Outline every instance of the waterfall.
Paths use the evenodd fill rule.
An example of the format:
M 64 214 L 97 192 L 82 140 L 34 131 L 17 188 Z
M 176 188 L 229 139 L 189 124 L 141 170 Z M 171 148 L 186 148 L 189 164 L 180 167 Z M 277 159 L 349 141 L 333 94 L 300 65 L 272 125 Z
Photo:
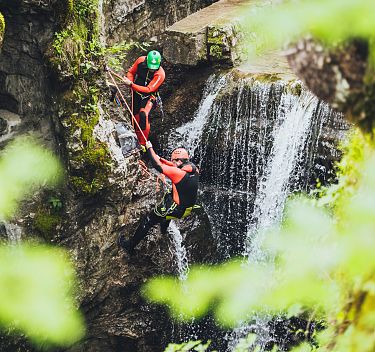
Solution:
M 303 157 L 302 153 L 311 125 L 314 113 L 318 104 L 318 99 L 313 96 L 310 92 L 303 92 L 299 98 L 289 94 L 283 95 L 279 106 L 278 113 L 280 124 L 276 125 L 273 133 L 273 143 L 269 159 L 262 176 L 258 182 L 258 186 L 256 192 L 256 198 L 254 202 L 253 223 L 249 230 L 245 252 L 251 261 L 258 262 L 264 258 L 264 254 L 260 248 L 260 244 L 262 241 L 262 234 L 271 227 L 280 223 L 285 202 L 289 192 L 288 182 L 297 164 L 299 159 Z
M 243 80 L 236 83 L 228 84 L 226 88 L 221 94 L 221 98 L 214 102 L 209 119 L 210 123 L 205 126 L 198 155 L 202 172 L 201 176 L 203 189 L 203 203 L 210 219 L 213 232 L 218 247 L 219 259 L 227 259 L 235 255 L 242 254 L 249 224 L 252 217 L 256 192 L 256 184 L 263 175 L 265 164 L 269 157 L 273 140 L 272 130 L 277 123 L 279 111 L 287 110 L 287 99 L 282 99 L 284 88 L 283 84 L 262 84 L 248 80 Z M 233 234 L 236 234 L 236 241 L 233 240 Z
M 177 273 L 180 281 L 185 281 L 187 277 L 189 270 L 189 266 L 186 249 L 183 245 L 183 238 L 180 231 L 177 226 L 174 220 L 172 220 L 168 228 L 168 232 L 171 237 L 173 245 L 173 254 L 175 258 L 177 269 Z
M 284 82 L 261 83 L 245 77 L 239 77 L 234 73 L 228 73 L 222 76 L 211 76 L 206 85 L 200 105 L 192 121 L 170 133 L 169 146 L 183 144 L 191 153 L 201 170 L 200 199 L 209 218 L 214 239 L 217 247 L 217 260 L 222 261 L 237 255 L 242 255 L 246 261 L 259 261 L 264 259 L 265 255 L 259 247 L 265 230 L 280 223 L 286 198 L 295 190 L 308 189 L 318 176 L 328 178 L 327 172 L 336 156 L 334 145 L 328 146 L 323 137 L 327 139 L 323 132 L 327 133 L 327 125 L 337 119 L 338 115 L 303 88 L 300 82 L 295 82 L 293 86 Z M 252 325 L 242 324 L 233 331 L 222 335 L 220 350 L 232 350 L 239 339 L 251 332 L 258 333 L 260 346 L 265 346 L 269 341 L 269 319 L 252 316 Z M 219 341 L 219 336 L 204 327 L 201 331 Z M 295 93 L 299 87 L 302 91 L 301 95 Z M 321 154 L 327 154 L 326 160 Z M 196 331 L 200 329 L 190 327 Z
M 275 125 L 272 135 L 273 143 L 270 154 L 262 175 L 258 182 L 254 204 L 253 220 L 248 231 L 244 254 L 250 262 L 259 262 L 265 260 L 266 256 L 260 247 L 266 230 L 280 223 L 285 202 L 290 190 L 289 185 L 290 178 L 300 159 L 304 157 L 303 152 L 319 102 L 311 93 L 306 91 L 298 97 L 288 94 L 282 95 L 278 111 L 279 123 Z M 262 317 L 252 316 L 252 324 L 241 324 L 228 335 L 229 351 L 233 349 L 239 340 L 250 332 L 255 332 L 258 337 L 257 343 L 262 349 L 270 339 L 268 325 L 273 316 L 267 317 L 263 315 Z
M 212 74 L 208 79 L 205 86 L 200 104 L 192 120 L 173 131 L 171 133 L 168 146 L 171 151 L 176 145 L 183 145 L 188 151 L 193 156 L 200 142 L 200 141 L 204 126 L 206 125 L 208 116 L 212 114 L 212 107 L 215 99 L 225 84 L 227 79 L 226 75 L 218 77 Z

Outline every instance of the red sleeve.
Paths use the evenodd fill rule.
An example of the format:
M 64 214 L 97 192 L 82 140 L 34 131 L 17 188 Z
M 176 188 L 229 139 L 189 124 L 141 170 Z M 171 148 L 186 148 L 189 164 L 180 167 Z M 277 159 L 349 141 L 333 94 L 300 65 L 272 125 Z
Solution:
M 172 183 L 176 184 L 176 183 L 180 182 L 183 177 L 185 176 L 186 172 L 175 166 L 163 165 L 162 166 L 162 173 L 170 179 L 171 179 Z
M 146 151 L 149 153 L 150 157 L 152 163 L 156 169 L 157 170 L 162 173 L 169 178 L 170 178 L 173 183 L 177 183 L 185 176 L 186 172 L 182 170 L 177 167 L 172 163 L 173 166 L 168 165 L 164 164 L 161 162 L 161 158 L 157 155 L 153 149 L 154 148 L 150 148 Z
M 141 63 L 146 59 L 146 56 L 142 56 L 138 58 L 130 68 L 127 73 L 127 78 L 133 82 L 134 82 L 134 79 L 137 72 L 138 66 Z
M 155 93 L 164 81 L 165 79 L 165 72 L 164 70 L 161 66 L 155 73 L 153 78 L 146 87 L 135 84 L 132 84 L 132 89 L 140 93 Z
M 174 166 L 173 162 L 170 161 L 160 157 L 160 162 L 163 164 L 171 166 Z

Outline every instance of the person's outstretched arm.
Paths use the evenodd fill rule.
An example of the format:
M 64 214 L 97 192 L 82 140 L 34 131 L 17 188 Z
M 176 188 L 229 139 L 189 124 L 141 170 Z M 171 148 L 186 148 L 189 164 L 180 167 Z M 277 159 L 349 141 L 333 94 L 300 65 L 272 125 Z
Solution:
M 162 163 L 160 159 L 161 159 L 155 152 L 150 141 L 147 141 L 146 144 L 147 151 L 150 158 L 152 164 L 155 169 L 169 178 L 174 183 L 178 183 L 185 176 L 186 172 L 180 169 L 170 162 L 173 166 Z
M 132 82 L 134 82 L 135 77 L 138 69 L 138 65 L 144 61 L 146 57 L 144 56 L 142 56 L 138 58 L 130 68 L 127 73 L 126 77 Z

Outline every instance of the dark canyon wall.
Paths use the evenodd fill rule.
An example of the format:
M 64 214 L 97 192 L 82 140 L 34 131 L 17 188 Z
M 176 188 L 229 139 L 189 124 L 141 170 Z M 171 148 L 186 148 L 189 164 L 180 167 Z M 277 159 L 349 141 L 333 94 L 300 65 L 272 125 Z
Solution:
M 184 0 L 186 1 L 170 0 L 106 0 L 104 6 L 106 35 L 109 43 L 125 40 L 148 41 L 152 40 L 157 41 L 167 27 L 204 7 L 207 6 L 218 0 Z

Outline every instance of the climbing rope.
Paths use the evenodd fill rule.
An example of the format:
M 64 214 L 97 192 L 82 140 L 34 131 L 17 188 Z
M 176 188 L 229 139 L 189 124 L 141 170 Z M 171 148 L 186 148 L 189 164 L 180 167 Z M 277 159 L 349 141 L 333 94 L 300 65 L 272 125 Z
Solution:
M 108 72 L 111 79 L 118 92 L 119 93 L 121 98 L 130 114 L 132 118 L 132 124 L 134 128 L 134 123 L 141 133 L 145 141 L 147 141 L 147 139 L 144 134 L 132 111 L 129 106 L 124 97 L 113 76 L 113 75 L 122 80 L 123 81 L 124 81 L 123 77 L 122 77 L 111 70 L 110 68 L 106 67 L 107 72 Z
M 132 111 L 126 101 L 122 93 L 113 76 L 114 76 L 123 81 L 124 81 L 123 77 L 114 72 L 108 67 L 106 66 L 106 70 L 109 74 L 114 85 L 119 93 L 121 98 L 130 114 L 132 118 L 132 125 L 135 129 L 134 123 L 140 131 L 144 139 L 144 140 L 148 141 L 144 134 L 139 125 Z M 153 178 L 153 175 L 149 171 L 146 165 L 142 160 L 138 160 L 138 163 L 141 169 L 142 177 L 141 182 L 145 182 Z M 162 174 L 156 175 L 156 190 L 158 193 L 160 189 L 159 182 L 163 183 L 162 184 L 163 189 L 166 184 L 165 176 Z M 134 99 L 132 90 L 132 108 L 133 106 L 133 99 Z M 121 100 L 119 99 L 120 106 L 123 106 Z
M 146 182 L 153 179 L 153 176 L 148 169 L 146 165 L 142 160 L 138 160 L 139 165 L 141 169 L 142 177 L 140 180 L 142 182 Z M 155 175 L 156 186 L 155 187 L 157 194 L 161 189 L 165 190 L 166 182 L 165 175 L 161 174 L 157 174 L 159 175 Z

